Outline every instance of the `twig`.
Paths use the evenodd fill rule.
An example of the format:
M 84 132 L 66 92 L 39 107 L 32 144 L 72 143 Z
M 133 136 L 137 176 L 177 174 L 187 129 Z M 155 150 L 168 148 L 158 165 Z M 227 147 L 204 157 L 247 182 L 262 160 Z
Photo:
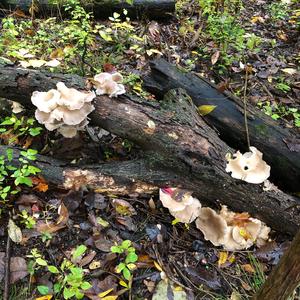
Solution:
M 246 97 L 248 81 L 248 69 L 246 64 L 245 71 L 245 77 L 244 92 L 243 96 L 244 110 L 244 119 L 246 134 L 248 148 L 250 148 L 250 142 L 249 131 L 247 119 L 247 104 Z
M 10 239 L 9 234 L 7 238 L 6 250 L 5 267 L 4 287 L 3 300 L 8 300 L 9 298 L 10 279 Z

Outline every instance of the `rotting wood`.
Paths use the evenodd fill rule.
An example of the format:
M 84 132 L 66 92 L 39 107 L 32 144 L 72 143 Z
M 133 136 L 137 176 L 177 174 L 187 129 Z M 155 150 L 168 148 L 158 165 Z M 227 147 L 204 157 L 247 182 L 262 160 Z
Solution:
M 183 72 L 163 59 L 158 59 L 151 62 L 151 73 L 144 78 L 144 87 L 151 92 L 161 98 L 168 90 L 176 88 L 181 88 L 185 89 L 192 99 L 196 106 L 205 105 L 214 105 L 217 107 L 204 118 L 207 123 L 218 131 L 220 138 L 230 146 L 243 151 L 247 151 L 247 144 L 243 112 L 243 102 L 231 94 L 219 92 L 216 87 L 205 79 L 196 75 L 191 72 Z M 298 134 L 296 130 L 281 127 L 278 122 L 276 122 L 249 103 L 247 112 L 251 146 L 257 147 L 260 151 L 264 153 L 264 159 L 272 166 L 271 171 L 271 177 L 273 181 L 283 189 L 294 192 L 298 192 L 300 179 L 300 153 L 292 151 L 289 146 L 296 142 L 296 138 Z
M 129 96 L 121 96 L 117 98 L 110 98 L 106 96 L 97 97 L 95 103 L 96 109 L 90 116 L 93 123 L 113 133 L 136 143 L 147 153 L 147 162 L 144 169 L 134 175 L 122 173 L 123 178 L 138 179 L 143 182 L 149 183 L 159 186 L 167 185 L 180 186 L 190 190 L 202 201 L 215 205 L 217 200 L 236 211 L 247 211 L 255 217 L 261 219 L 274 229 L 283 232 L 295 234 L 300 224 L 299 200 L 280 191 L 263 191 L 262 186 L 249 184 L 231 178 L 225 171 L 225 154 L 229 151 L 234 152 L 234 150 L 227 146 L 199 115 L 196 111 L 189 96 L 183 90 L 171 90 L 161 103 L 147 101 L 137 97 Z M 67 86 L 84 87 L 85 80 L 78 76 L 55 74 L 38 71 L 6 68 L 0 70 L 0 97 L 6 92 L 6 97 L 15 100 L 26 106 L 31 106 L 30 97 L 34 90 L 48 90 L 54 87 L 56 82 L 63 79 Z M 151 172 L 168 174 L 169 180 L 162 176 L 160 180 L 154 180 Z M 122 165 L 118 161 L 118 168 L 122 170 Z
M 81 3 L 88 12 L 93 12 L 94 17 L 100 19 L 106 18 L 113 15 L 114 11 L 120 13 L 125 9 L 128 11 L 128 15 L 132 18 L 139 18 L 162 19 L 170 19 L 175 11 L 175 0 L 134 0 L 132 4 L 127 3 L 125 0 L 90 0 L 88 1 L 81 1 Z M 37 4 L 38 8 L 37 15 L 49 16 L 61 16 L 64 12 L 63 6 L 64 0 L 58 1 L 61 4 L 57 4 L 53 1 L 47 0 L 39 0 Z M 1 0 L 0 8 L 8 9 L 12 10 L 18 8 L 27 13 L 32 4 L 32 0 Z
M 271 273 L 264 284 L 260 290 L 253 298 L 253 300 L 264 300 L 268 299 L 285 300 L 289 298 L 300 283 L 300 230 L 296 235 L 289 248 L 285 252 L 278 264 Z

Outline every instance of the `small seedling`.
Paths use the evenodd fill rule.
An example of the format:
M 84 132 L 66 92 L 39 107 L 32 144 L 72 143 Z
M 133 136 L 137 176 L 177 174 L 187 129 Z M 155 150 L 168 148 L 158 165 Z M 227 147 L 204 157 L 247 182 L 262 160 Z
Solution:
M 25 224 L 25 226 L 27 229 L 31 229 L 35 226 L 36 222 L 34 218 L 35 217 L 30 216 L 26 210 L 22 210 L 21 214 L 18 215 L 23 219 L 20 222 L 23 224 Z
M 121 271 L 123 275 L 126 280 L 130 281 L 130 280 L 132 276 L 131 271 L 135 270 L 137 265 L 133 264 L 138 260 L 138 256 L 135 252 L 135 248 L 132 246 L 132 242 L 129 240 L 124 240 L 120 245 L 116 245 L 111 247 L 111 252 L 114 253 L 120 254 L 121 258 L 120 257 L 120 262 L 116 267 L 115 269 L 116 273 L 121 273 Z

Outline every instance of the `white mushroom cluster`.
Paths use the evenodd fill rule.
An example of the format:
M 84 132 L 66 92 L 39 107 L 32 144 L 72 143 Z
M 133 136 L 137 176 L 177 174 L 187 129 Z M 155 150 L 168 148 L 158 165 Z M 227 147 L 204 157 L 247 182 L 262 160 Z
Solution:
M 227 158 L 228 162 L 226 168 L 226 172 L 231 172 L 231 175 L 233 178 L 240 179 L 249 183 L 259 184 L 265 181 L 270 175 L 270 167 L 262 158 L 262 153 L 258 149 L 254 147 L 250 147 L 251 152 L 247 152 L 242 154 L 238 150 L 231 158 L 230 154 Z
M 163 188 L 165 189 L 160 189 L 159 196 L 163 206 L 169 209 L 171 215 L 183 223 L 190 223 L 195 220 L 196 227 L 203 233 L 205 239 L 211 241 L 214 246 L 223 246 L 226 250 L 231 251 L 247 249 L 255 243 L 258 246 L 262 246 L 268 239 L 270 228 L 258 219 L 252 218 L 246 213 L 239 214 L 228 210 L 224 205 L 219 213 L 208 207 L 201 207 L 200 201 L 192 196 L 190 192 L 176 188 Z
M 267 241 L 270 230 L 264 223 L 257 219 L 243 216 L 243 219 L 240 219 L 241 214 L 236 213 L 229 211 L 226 206 L 223 206 L 219 214 L 210 208 L 206 207 L 201 209 L 201 212 L 195 223 L 197 228 L 202 231 L 205 239 L 211 241 L 214 246 L 223 246 L 227 251 L 232 251 L 250 248 L 254 243 L 260 247 Z
M 120 83 L 123 81 L 123 76 L 119 73 L 112 73 L 104 72 L 94 76 L 93 84 L 96 89 L 96 94 L 99 95 L 104 95 L 106 94 L 110 96 L 108 97 L 118 97 L 116 96 L 126 93 L 125 88 L 123 84 Z
M 184 223 L 190 223 L 194 221 L 198 216 L 201 208 L 201 204 L 198 199 L 192 197 L 190 192 L 183 190 L 175 188 L 163 188 L 165 189 L 160 189 L 159 193 L 159 197 L 164 207 L 169 208 L 170 214 L 180 221 Z
M 88 123 L 87 116 L 95 109 L 91 102 L 96 96 L 94 92 L 82 92 L 73 88 L 69 88 L 62 82 L 57 82 L 57 89 L 52 89 L 46 92 L 34 91 L 31 98 L 32 103 L 37 107 L 35 114 L 35 116 L 38 122 L 45 125 L 48 130 L 52 131 L 56 129 L 66 138 L 71 138 L 75 136 L 79 130 L 83 130 Z

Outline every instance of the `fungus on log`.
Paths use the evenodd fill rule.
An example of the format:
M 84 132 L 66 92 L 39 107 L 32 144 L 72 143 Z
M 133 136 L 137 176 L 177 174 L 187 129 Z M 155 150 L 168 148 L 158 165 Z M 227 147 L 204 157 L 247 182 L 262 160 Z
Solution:
M 151 72 L 148 76 L 144 78 L 144 87 L 151 92 L 161 98 L 168 90 L 176 88 L 183 88 L 189 95 L 196 106 L 205 105 L 216 105 L 215 109 L 204 117 L 208 124 L 217 130 L 221 139 L 231 147 L 241 150 L 244 152 L 249 151 L 247 146 L 243 112 L 243 102 L 229 93 L 222 93 L 218 91 L 216 87 L 205 79 L 190 72 L 186 73 L 181 71 L 163 59 L 156 59 L 151 64 Z M 295 130 L 280 127 L 280 125 L 262 112 L 249 104 L 247 110 L 251 146 L 254 146 L 262 152 L 267 163 L 272 166 L 271 171 L 271 180 L 282 188 L 291 191 L 297 192 L 299 188 L 300 176 L 300 152 L 294 152 L 288 147 L 295 141 L 297 134 Z
M 214 204 L 217 199 L 236 211 L 247 211 L 252 215 L 262 220 L 274 229 L 294 234 L 300 224 L 300 217 L 298 210 L 299 200 L 280 191 L 263 191 L 261 186 L 245 183 L 232 178 L 225 170 L 226 162 L 225 156 L 228 151 L 234 152 L 218 136 L 214 130 L 210 128 L 194 108 L 188 95 L 183 90 L 170 90 L 161 103 L 151 102 L 132 96 L 121 96 L 117 98 L 111 98 L 107 96 L 97 96 L 95 102 L 95 111 L 90 115 L 91 122 L 119 136 L 133 141 L 143 149 L 146 155 L 142 171 L 132 175 L 121 172 L 124 178 L 130 178 L 163 187 L 167 185 L 183 187 L 194 192 L 195 197 L 204 202 Z M 78 76 L 55 74 L 33 70 L 9 68 L 0 68 L 0 95 L 15 100 L 26 106 L 31 106 L 30 96 L 34 90 L 48 90 L 55 87 L 55 84 L 63 78 L 66 85 L 79 89 L 84 87 L 85 80 Z M 155 178 L 151 177 L 153 173 L 157 174 Z M 162 177 L 157 176 L 161 171 Z
M 165 19 L 171 17 L 175 10 L 175 0 L 134 0 L 132 4 L 127 3 L 125 0 L 89 0 L 80 2 L 87 11 L 92 11 L 95 18 L 106 18 L 110 16 L 115 12 L 122 12 L 124 8 L 127 10 L 130 17 L 141 18 L 146 17 L 152 19 Z M 55 4 L 55 1 L 47 0 L 38 0 L 38 10 L 37 14 L 51 15 L 52 16 L 62 12 L 63 10 L 61 6 L 64 2 L 63 0 L 59 1 L 59 5 Z M 27 13 L 32 4 L 32 0 L 1 0 L 0 8 L 11 9 L 19 8 L 23 11 Z

